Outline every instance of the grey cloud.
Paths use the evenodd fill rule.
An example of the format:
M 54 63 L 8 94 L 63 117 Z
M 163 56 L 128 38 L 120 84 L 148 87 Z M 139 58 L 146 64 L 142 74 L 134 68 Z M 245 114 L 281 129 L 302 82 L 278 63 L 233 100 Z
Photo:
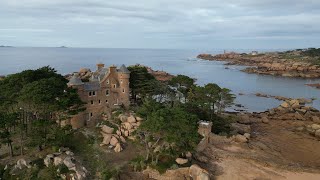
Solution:
M 183 48 L 205 47 L 216 40 L 222 42 L 221 46 L 233 46 L 232 40 L 243 41 L 248 46 L 260 45 L 267 41 L 266 45 L 270 45 L 270 41 L 283 45 L 287 41 L 288 46 L 307 46 L 308 44 L 298 42 L 299 39 L 311 39 L 313 45 L 317 42 L 317 38 L 312 39 L 312 36 L 319 35 L 320 26 L 317 22 L 320 17 L 320 0 L 314 0 L 240 0 L 227 0 L 223 1 L 213 0 L 135 0 L 109 1 L 99 0 L 3 0 L 0 3 L 0 21 L 2 25 L 0 31 L 7 33 L 5 39 L 0 36 L 0 41 L 13 37 L 26 38 L 26 33 L 47 33 L 48 37 L 36 37 L 35 45 L 51 45 L 56 42 L 55 39 L 64 40 L 63 42 L 78 46 L 97 46 L 110 47 L 114 45 L 124 47 L 135 45 L 141 47 L 168 47 L 174 41 Z M 294 45 L 290 40 L 297 40 Z M 245 39 L 250 39 L 249 44 Z M 191 41 L 196 43 L 189 43 Z

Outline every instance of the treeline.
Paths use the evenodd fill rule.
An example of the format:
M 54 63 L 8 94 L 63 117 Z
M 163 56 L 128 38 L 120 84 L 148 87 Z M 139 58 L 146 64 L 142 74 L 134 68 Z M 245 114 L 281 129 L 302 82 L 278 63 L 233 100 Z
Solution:
M 59 74 L 52 68 L 47 66 L 34 70 L 28 70 L 13 74 L 6 77 L 0 81 L 0 136 L 1 144 L 9 147 L 11 156 L 15 155 L 13 146 L 18 146 L 20 150 L 19 154 L 24 154 L 24 147 L 37 147 L 40 151 L 49 146 L 65 146 L 68 135 L 71 131 L 70 127 L 61 128 L 58 123 L 82 110 L 83 103 L 74 89 L 67 87 L 67 81 L 63 76 Z
M 309 48 L 307 49 L 302 51 L 302 55 L 313 57 L 320 57 L 320 48 Z
M 147 163 L 154 165 L 158 164 L 160 160 L 176 157 L 189 151 L 193 151 L 199 142 L 200 138 L 197 132 L 199 119 L 213 122 L 214 133 L 227 133 L 229 129 L 228 121 L 220 116 L 226 107 L 232 105 L 235 97 L 229 89 L 219 87 L 217 84 L 210 83 L 203 86 L 196 85 L 194 79 L 184 75 L 177 75 L 168 82 L 162 82 L 158 81 L 151 75 L 147 71 L 146 67 L 136 66 L 127 67 L 131 71 L 130 86 L 133 100 L 136 105 L 134 110 L 145 119 L 137 131 L 138 138 L 143 142 L 147 152 L 144 158 L 137 158 L 138 162 L 134 162 L 135 166 Z

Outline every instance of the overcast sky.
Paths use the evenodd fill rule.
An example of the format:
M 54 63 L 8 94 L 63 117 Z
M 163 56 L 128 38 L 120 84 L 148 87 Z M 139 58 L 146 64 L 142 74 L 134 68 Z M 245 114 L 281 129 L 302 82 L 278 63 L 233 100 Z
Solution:
M 207 0 L 0 0 L 0 45 L 27 46 L 49 46 L 94 47 L 135 48 L 187 48 L 198 49 L 251 48 L 258 49 L 320 47 L 320 0 Z

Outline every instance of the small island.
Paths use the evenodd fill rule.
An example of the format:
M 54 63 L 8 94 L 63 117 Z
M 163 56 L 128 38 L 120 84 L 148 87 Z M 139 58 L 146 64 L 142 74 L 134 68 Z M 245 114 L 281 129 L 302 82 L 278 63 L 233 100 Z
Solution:
M 217 61 L 227 61 L 226 65 L 237 65 L 250 66 L 242 70 L 245 72 L 258 74 L 278 76 L 289 77 L 312 78 L 320 78 L 320 48 L 310 48 L 306 49 L 298 49 L 289 51 L 281 52 L 274 52 L 258 53 L 256 50 L 251 53 L 240 53 L 232 52 L 221 54 L 216 55 L 206 54 L 201 54 L 196 57 L 204 60 Z
M 314 84 L 305 84 L 308 86 L 313 87 L 319 89 L 320 89 L 320 83 L 316 83 Z
M 14 46 L 10 46 L 0 45 L 0 48 L 10 48 Z

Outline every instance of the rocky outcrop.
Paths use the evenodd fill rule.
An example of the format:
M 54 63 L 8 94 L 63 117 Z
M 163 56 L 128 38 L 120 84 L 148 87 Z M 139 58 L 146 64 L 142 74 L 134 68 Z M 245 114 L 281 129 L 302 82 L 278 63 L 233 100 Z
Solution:
M 100 146 L 105 146 L 105 145 L 109 146 L 114 149 L 115 152 L 121 152 L 123 149 L 121 145 L 121 139 L 124 138 L 120 136 L 122 135 L 114 134 L 114 128 L 109 127 L 106 125 L 102 125 L 101 128 L 101 133 L 103 137 L 103 140 Z
M 207 180 L 211 179 L 209 177 L 209 173 L 205 170 L 199 166 L 195 164 L 193 165 L 189 168 L 189 175 L 193 178 L 191 179 L 200 180 Z
M 139 64 L 136 64 L 139 66 L 146 67 L 149 73 L 153 75 L 158 81 L 164 81 L 162 82 L 170 81 L 174 76 L 164 71 L 154 70 L 150 67 Z
M 120 117 L 118 118 L 123 119 L 121 125 L 120 124 L 119 134 L 123 135 L 125 137 L 129 137 L 140 125 L 143 120 L 142 118 L 138 117 L 133 114 L 124 117 L 127 117 L 125 120 L 123 115 L 118 116 Z
M 28 169 L 32 167 L 30 164 L 30 161 L 22 158 L 23 159 L 19 159 L 15 165 L 14 165 L 10 171 L 10 174 L 14 175 L 19 174 L 21 170 L 28 168 Z M 9 166 L 7 165 L 5 168 L 6 168 Z
M 149 179 L 164 180 L 178 180 L 185 179 L 192 180 L 190 179 L 197 180 L 208 180 L 210 179 L 208 171 L 207 171 L 196 164 L 194 164 L 189 167 L 175 169 L 171 170 L 167 170 L 165 173 L 161 174 L 157 171 L 153 169 L 149 168 L 143 171 L 143 175 L 144 173 Z
M 175 160 L 177 164 L 182 165 L 188 163 L 188 159 L 180 158 L 178 158 Z
M 269 110 L 263 113 L 255 114 L 252 115 L 256 117 L 256 118 L 260 118 L 265 123 L 267 118 L 268 119 L 267 124 L 270 123 L 270 120 L 275 120 L 290 121 L 297 122 L 296 124 L 301 125 L 295 129 L 296 131 L 303 132 L 307 133 L 320 139 L 319 135 L 320 125 L 320 111 L 310 106 L 306 106 L 305 103 L 310 101 L 303 99 L 290 99 L 292 100 L 287 100 L 283 102 L 280 106 Z
M 311 103 L 315 100 L 313 99 L 301 98 L 295 99 L 281 96 L 277 96 L 269 95 L 261 93 L 258 93 L 254 94 L 258 97 L 271 98 L 273 98 L 280 101 L 284 101 L 288 102 L 294 100 L 295 100 L 297 104 L 306 104 Z
M 231 123 L 230 127 L 233 132 L 234 133 L 238 133 L 243 135 L 243 134 L 247 133 L 251 133 L 251 129 L 250 125 L 243 124 L 239 123 Z M 249 116 L 248 119 L 249 121 Z
M 83 180 L 87 178 L 88 172 L 85 167 L 83 167 L 79 161 L 74 157 L 74 153 L 72 152 L 67 148 L 60 148 L 58 153 L 49 154 L 44 158 L 44 162 L 45 166 L 49 167 L 51 165 L 58 166 L 62 164 L 66 166 L 72 173 L 69 174 L 72 179 L 77 180 Z M 61 178 L 65 178 L 65 174 L 64 176 L 62 173 Z
M 294 128 L 291 129 L 294 131 L 303 132 L 311 135 L 315 137 L 320 138 L 320 111 L 310 106 L 306 106 L 306 102 L 307 104 L 311 100 L 302 98 L 298 99 L 284 98 L 286 100 L 277 107 L 264 112 L 258 113 L 246 113 L 242 114 L 237 112 L 237 121 L 230 124 L 231 134 L 234 135 L 229 138 L 232 142 L 242 143 L 246 143 L 250 141 L 251 135 L 255 133 L 251 128 L 253 124 L 259 123 L 263 123 L 267 126 L 272 125 L 273 121 L 287 121 L 291 124 L 295 124 Z M 212 142 L 212 140 L 209 141 Z
M 247 137 L 246 137 L 243 135 L 238 134 L 238 135 L 235 136 L 235 141 L 241 143 L 246 143 L 248 141 Z
M 306 84 L 307 86 L 314 87 L 318 89 L 320 89 L 320 83 L 315 83 L 317 84 Z
M 230 53 L 220 54 L 216 55 L 206 54 L 202 54 L 198 55 L 198 58 L 206 60 L 222 61 L 226 61 L 228 65 L 238 65 L 251 66 L 243 70 L 244 72 L 251 73 L 269 75 L 289 77 L 314 78 L 320 78 L 320 66 L 311 63 L 305 60 L 297 60 L 285 59 L 278 53 L 268 53 L 256 55 L 255 56 L 246 54 L 241 54 L 232 52 Z
M 134 115 L 135 114 L 129 114 L 129 116 L 124 114 L 120 114 L 118 117 L 121 123 L 120 125 L 116 124 L 114 124 L 118 129 L 116 130 L 106 125 L 102 125 L 101 128 L 101 133 L 103 137 L 103 140 L 100 146 L 109 146 L 109 147 L 114 149 L 115 152 L 120 152 L 124 149 L 123 148 L 122 144 L 126 143 L 126 139 L 124 138 L 129 138 L 133 139 L 135 138 L 131 136 L 134 131 L 140 126 L 141 122 L 143 119 Z M 104 119 L 107 120 L 107 119 L 108 118 Z

